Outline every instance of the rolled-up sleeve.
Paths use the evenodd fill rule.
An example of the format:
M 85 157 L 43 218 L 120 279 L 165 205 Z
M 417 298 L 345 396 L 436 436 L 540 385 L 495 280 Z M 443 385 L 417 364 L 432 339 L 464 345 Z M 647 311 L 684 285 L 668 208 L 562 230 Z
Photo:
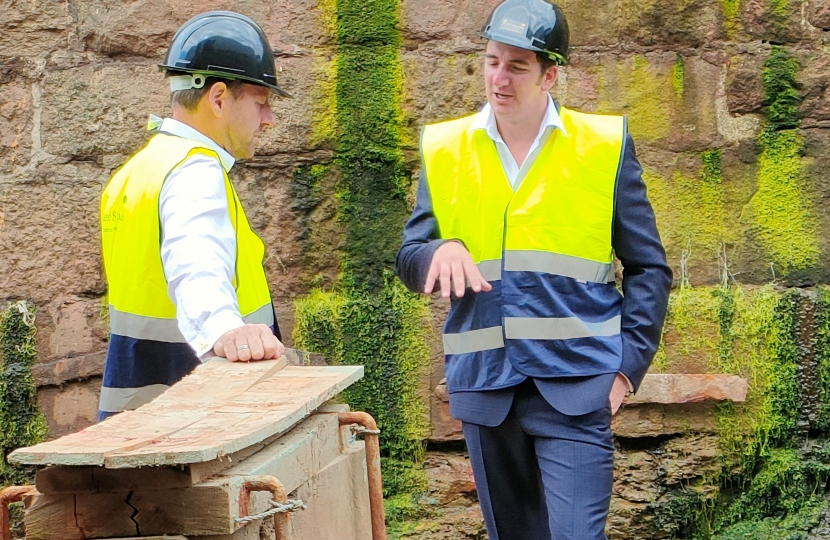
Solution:
M 169 174 L 159 195 L 159 213 L 162 231 L 161 248 L 162 263 L 168 286 L 168 294 L 176 307 L 177 322 L 181 333 L 200 358 L 208 357 L 216 341 L 225 333 L 243 325 L 232 280 L 236 262 L 236 235 L 230 219 L 222 167 L 217 160 L 206 156 L 194 155 Z

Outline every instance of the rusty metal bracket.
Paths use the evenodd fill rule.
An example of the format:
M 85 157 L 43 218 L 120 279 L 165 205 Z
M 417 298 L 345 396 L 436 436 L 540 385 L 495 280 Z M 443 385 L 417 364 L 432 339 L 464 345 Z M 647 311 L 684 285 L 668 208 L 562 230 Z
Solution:
M 28 485 L 26 486 L 11 486 L 0 491 L 0 540 L 11 540 L 10 521 L 8 505 L 14 502 L 19 502 L 30 492 L 35 490 L 35 486 Z
M 359 424 L 363 429 L 355 433 L 364 436 L 367 465 L 370 509 L 373 540 L 387 540 L 383 502 L 383 497 L 379 443 L 379 431 L 373 417 L 364 412 L 344 412 L 338 414 L 339 424 L 344 425 Z
M 259 475 L 257 476 L 249 476 L 243 477 L 239 500 L 239 513 L 240 517 L 249 516 L 250 494 L 256 491 L 267 491 L 271 493 L 275 503 L 287 503 L 287 494 L 284 486 L 276 477 L 269 475 Z M 276 536 L 276 540 L 288 540 L 288 535 L 289 513 L 274 513 L 274 527 Z

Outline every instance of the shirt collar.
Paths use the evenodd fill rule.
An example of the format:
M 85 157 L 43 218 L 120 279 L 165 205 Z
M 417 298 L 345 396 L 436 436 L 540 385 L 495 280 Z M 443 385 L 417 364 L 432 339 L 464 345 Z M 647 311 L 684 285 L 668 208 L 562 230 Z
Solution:
M 489 103 L 486 103 L 479 113 L 477 113 L 472 123 L 468 129 L 468 134 L 478 129 L 483 129 L 491 139 L 498 142 L 504 142 L 498 131 L 494 114 Z M 563 135 L 567 136 L 563 123 L 551 96 L 548 94 L 547 99 L 548 103 L 546 112 L 539 130 L 539 137 L 548 128 L 556 128 L 560 129 Z
M 222 166 L 226 172 L 229 172 L 235 163 L 235 158 L 224 149 L 211 139 L 197 130 L 183 123 L 172 118 L 164 118 L 157 130 L 165 133 L 201 143 L 217 153 Z M 151 116 L 149 126 L 153 126 L 154 122 Z

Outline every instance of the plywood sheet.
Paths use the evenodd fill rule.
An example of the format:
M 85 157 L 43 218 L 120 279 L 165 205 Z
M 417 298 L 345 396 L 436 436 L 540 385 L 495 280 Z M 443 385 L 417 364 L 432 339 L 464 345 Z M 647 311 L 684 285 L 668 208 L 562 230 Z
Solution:
M 75 434 L 27 448 L 18 449 L 8 457 L 14 463 L 42 465 L 97 465 L 109 468 L 127 468 L 198 463 L 214 460 L 243 449 L 286 431 L 364 375 L 362 366 L 286 366 L 285 359 L 241 364 L 217 359 L 201 365 L 191 374 L 152 402 L 134 411 L 125 412 Z

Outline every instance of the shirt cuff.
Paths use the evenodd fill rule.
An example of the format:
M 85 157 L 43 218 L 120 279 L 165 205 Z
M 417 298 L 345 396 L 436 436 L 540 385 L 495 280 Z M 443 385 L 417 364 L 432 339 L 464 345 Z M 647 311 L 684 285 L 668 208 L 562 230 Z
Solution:
M 633 384 L 630 380 L 624 373 L 620 372 L 619 372 L 625 379 L 627 381 L 629 388 L 629 393 L 634 393 L 635 389 Z
M 200 332 L 194 340 L 190 342 L 191 347 L 195 350 L 196 354 L 203 362 L 214 356 L 213 352 L 213 348 L 217 340 L 227 332 L 243 326 L 245 324 L 241 317 L 236 313 L 228 311 L 224 311 L 211 316 L 205 323 Z

